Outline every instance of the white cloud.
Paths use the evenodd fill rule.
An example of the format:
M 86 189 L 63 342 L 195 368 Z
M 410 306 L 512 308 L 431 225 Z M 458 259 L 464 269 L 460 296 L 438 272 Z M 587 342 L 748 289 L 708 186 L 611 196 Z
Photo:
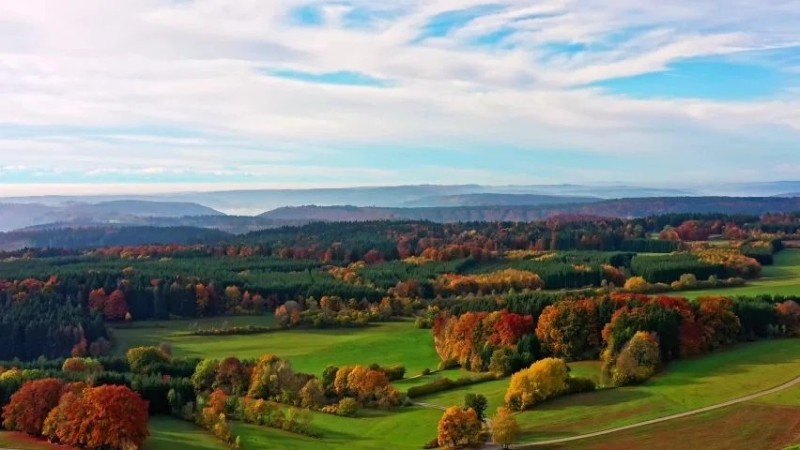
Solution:
M 529 150 L 563 148 L 614 156 L 644 154 L 689 157 L 717 142 L 716 151 L 744 151 L 730 137 L 757 136 L 776 130 L 788 141 L 800 137 L 800 91 L 790 90 L 771 100 L 729 102 L 672 99 L 644 100 L 609 94 L 586 83 L 661 70 L 682 59 L 785 46 L 800 43 L 800 8 L 795 1 L 677 1 L 658 4 L 627 0 L 601 2 L 596 0 L 500 1 L 506 8 L 479 17 L 444 37 L 417 40 L 426 24 L 437 14 L 486 3 L 478 0 L 397 1 L 367 27 L 347 28 L 344 19 L 351 8 L 388 8 L 373 1 L 155 0 L 0 1 L 0 125 L 34 130 L 24 136 L 0 137 L 0 166 L 21 164 L 31 168 L 81 170 L 130 170 L 158 177 L 160 167 L 179 167 L 198 173 L 243 173 L 269 175 L 288 167 L 310 177 L 324 170 L 326 160 L 349 146 L 418 145 L 457 147 L 461 145 L 512 145 Z M 265 76 L 264 68 L 324 73 L 350 71 L 393 81 L 388 87 L 324 85 Z M 300 26 L 288 19 L 293 8 L 311 3 L 322 6 L 326 23 L 320 27 Z M 364 181 L 405 176 L 384 168 L 354 168 L 341 174 Z M 475 38 L 506 28 L 511 48 L 488 48 L 471 45 Z M 555 51 L 553 45 L 588 44 L 592 50 L 577 52 Z M 470 176 L 481 182 L 495 176 L 476 170 Z M 171 129 L 186 130 L 188 137 L 164 136 Z

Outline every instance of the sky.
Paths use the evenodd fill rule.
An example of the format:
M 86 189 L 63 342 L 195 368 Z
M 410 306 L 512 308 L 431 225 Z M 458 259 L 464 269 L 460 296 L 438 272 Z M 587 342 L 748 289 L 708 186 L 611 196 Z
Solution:
M 673 185 L 707 182 L 800 180 L 800 2 L 735 0 L 644 2 L 637 0 L 474 1 L 470 0 L 124 0 L 0 0 L 0 195 L 136 192 L 263 187 L 311 187 L 419 184 L 538 184 L 616 182 Z

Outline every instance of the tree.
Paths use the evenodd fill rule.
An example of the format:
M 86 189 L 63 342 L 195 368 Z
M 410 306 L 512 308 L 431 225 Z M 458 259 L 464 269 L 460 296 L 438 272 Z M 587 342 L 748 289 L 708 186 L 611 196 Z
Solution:
M 629 291 L 636 292 L 640 292 L 645 290 L 648 286 L 648 281 L 643 277 L 639 276 L 635 276 L 630 278 L 626 281 L 624 285 L 624 289 Z
M 466 410 L 470 408 L 475 411 L 477 415 L 479 420 L 482 421 L 485 419 L 485 415 L 486 409 L 488 405 L 488 400 L 484 395 L 480 394 L 473 393 L 469 393 L 465 395 L 464 406 Z
M 219 361 L 212 359 L 202 359 L 197 365 L 194 373 L 191 378 L 192 383 L 196 391 L 202 392 L 211 390 L 214 384 L 217 369 L 219 365 Z
M 626 385 L 644 381 L 651 377 L 655 372 L 660 362 L 660 352 L 658 340 L 654 333 L 638 331 L 631 339 L 616 358 L 612 372 L 612 381 L 617 385 Z
M 597 316 L 597 307 L 595 301 L 588 299 L 574 301 L 564 301 L 548 306 L 543 310 L 536 327 L 536 335 L 543 347 L 553 355 L 559 357 L 564 357 L 571 360 L 583 357 L 596 357 L 597 348 L 600 340 L 600 327 Z
M 447 449 L 455 449 L 476 446 L 482 443 L 482 437 L 481 435 L 482 425 L 475 411 L 471 409 L 464 409 L 457 407 L 450 407 L 444 413 L 438 424 L 437 440 L 440 447 Z
M 534 363 L 529 368 L 516 373 L 511 378 L 510 384 L 505 396 L 505 401 L 508 406 L 517 410 L 524 410 L 539 402 L 562 394 L 567 388 L 568 369 L 564 360 L 555 358 L 545 358 Z
M 129 349 L 126 353 L 126 357 L 132 371 L 137 372 L 145 372 L 152 364 L 166 363 L 170 360 L 169 356 L 165 354 L 157 347 L 137 347 Z
M 96 359 L 88 358 L 72 357 L 65 360 L 62 366 L 62 371 L 67 372 L 103 372 L 103 367 Z
M 64 388 L 64 383 L 60 380 L 50 378 L 26 382 L 11 398 L 10 403 L 3 408 L 3 425 L 7 430 L 21 431 L 31 435 L 41 435 L 44 422 L 50 411 L 58 405 Z
M 215 389 L 220 389 L 230 395 L 232 394 L 237 395 L 246 392 L 248 388 L 248 373 L 241 361 L 235 357 L 228 357 L 221 361 L 217 367 L 215 379 L 212 387 Z
M 515 441 L 519 433 L 519 426 L 511 409 L 504 407 L 499 407 L 496 414 L 491 420 L 491 430 L 492 438 L 494 443 L 501 446 L 505 450 Z
M 323 406 L 325 402 L 325 395 L 323 387 L 319 380 L 313 378 L 306 383 L 304 387 L 300 391 L 300 396 L 301 406 L 311 409 L 317 409 Z
M 109 295 L 104 304 L 103 311 L 104 316 L 107 320 L 116 321 L 125 319 L 128 312 L 128 307 L 124 292 L 120 289 L 116 289 Z
M 93 388 L 87 388 L 77 393 L 69 392 L 63 395 L 58 405 L 48 414 L 43 431 L 44 435 L 65 445 L 82 447 L 90 449 L 104 449 L 125 450 L 139 448 L 149 435 L 147 427 L 148 420 L 147 403 L 137 394 L 125 386 L 113 385 L 105 385 Z

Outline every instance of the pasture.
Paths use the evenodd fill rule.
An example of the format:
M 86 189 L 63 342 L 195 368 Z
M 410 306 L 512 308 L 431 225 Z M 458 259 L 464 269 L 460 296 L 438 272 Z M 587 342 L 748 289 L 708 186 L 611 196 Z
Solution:
M 264 354 L 273 353 L 282 358 L 288 359 L 296 370 L 319 375 L 331 363 L 337 366 L 376 363 L 384 365 L 402 364 L 407 368 L 407 376 L 418 375 L 424 368 L 435 369 L 440 361 L 433 347 L 433 340 L 430 330 L 415 328 L 410 321 L 379 323 L 362 328 L 316 329 L 281 330 L 276 332 L 252 335 L 216 336 L 194 336 L 189 333 L 197 321 L 171 321 L 158 323 L 164 327 L 147 326 L 115 329 L 117 351 L 122 352 L 127 348 L 145 345 L 157 345 L 163 341 L 172 345 L 174 355 L 182 357 L 219 358 L 235 356 L 241 359 L 256 358 Z M 228 325 L 269 324 L 272 316 L 245 316 L 200 322 L 202 327 L 207 327 L 227 321 Z

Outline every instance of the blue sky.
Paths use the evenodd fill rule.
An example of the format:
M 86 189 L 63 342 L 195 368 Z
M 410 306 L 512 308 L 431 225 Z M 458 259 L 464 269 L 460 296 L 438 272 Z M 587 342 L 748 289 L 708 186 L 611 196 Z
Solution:
M 482 1 L 456 0 L 374 2 L 363 0 L 288 0 L 277 2 L 134 0 L 129 2 L 32 0 L 27 2 L 0 2 L 0 181 L 0 195 L 83 192 L 157 192 L 163 190 L 418 184 L 521 184 L 619 182 L 661 185 L 724 181 L 800 179 L 800 6 L 796 1 L 742 2 L 677 0 L 663 6 L 625 0 Z

